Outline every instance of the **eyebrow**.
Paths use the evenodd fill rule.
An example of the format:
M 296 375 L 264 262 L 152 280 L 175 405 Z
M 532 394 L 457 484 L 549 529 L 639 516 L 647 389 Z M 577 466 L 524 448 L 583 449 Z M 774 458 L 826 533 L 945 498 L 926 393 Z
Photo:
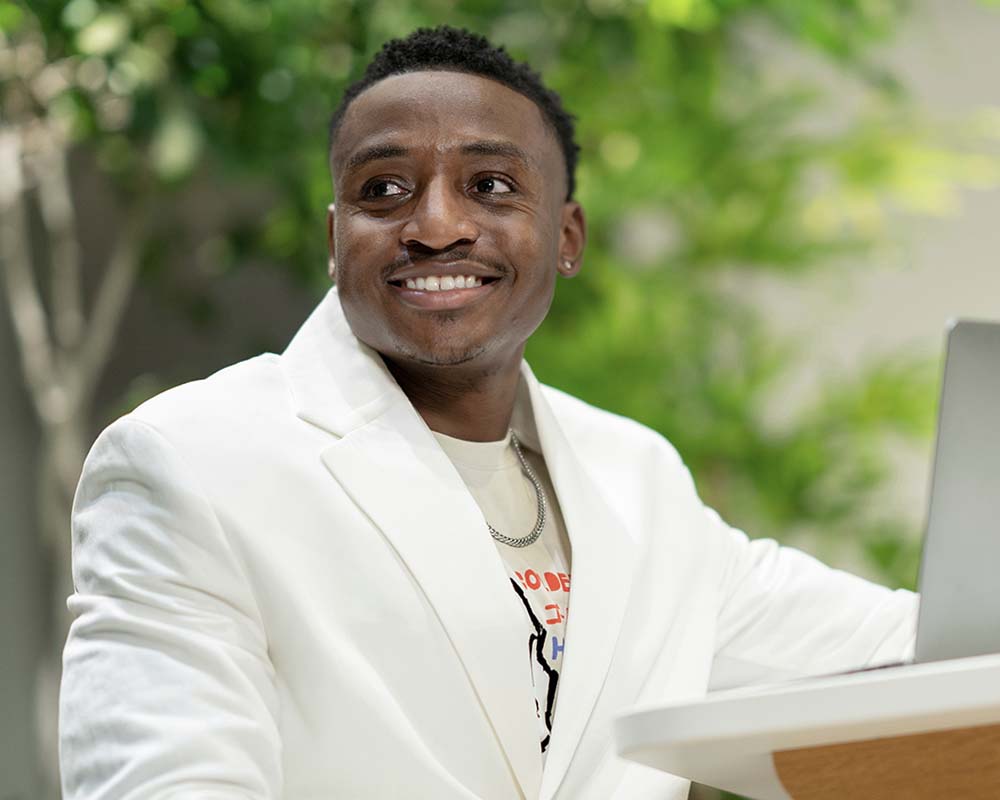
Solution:
M 460 153 L 471 155 L 490 155 L 506 157 L 523 163 L 527 165 L 532 165 L 536 162 L 524 149 L 511 142 L 503 140 L 480 140 L 465 144 L 460 147 Z M 357 169 L 373 161 L 404 157 L 412 152 L 408 149 L 399 145 L 389 144 L 376 144 L 364 148 L 352 154 L 346 164 L 346 171 Z
M 524 149 L 511 142 L 502 140 L 481 140 L 461 146 L 461 152 L 465 154 L 482 155 L 498 155 L 520 161 L 528 165 L 535 162 Z
M 398 145 L 384 144 L 377 144 L 362 149 L 351 155 L 346 165 L 346 170 L 353 170 L 373 161 L 393 158 L 402 157 L 408 154 L 409 150 Z

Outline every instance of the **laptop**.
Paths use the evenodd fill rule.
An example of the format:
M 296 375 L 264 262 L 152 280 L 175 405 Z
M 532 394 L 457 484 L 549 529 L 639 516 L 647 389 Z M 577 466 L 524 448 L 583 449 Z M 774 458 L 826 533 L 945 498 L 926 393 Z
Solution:
M 921 593 L 914 662 L 920 663 L 1000 652 L 1000 323 L 962 320 L 949 323 L 929 507 L 918 584 Z
M 798 678 L 802 680 L 868 672 L 912 664 L 1000 653 L 1000 322 L 958 320 L 949 322 L 946 331 L 946 351 L 929 506 L 918 581 L 920 595 L 914 658 L 910 661 L 887 662 L 831 674 Z

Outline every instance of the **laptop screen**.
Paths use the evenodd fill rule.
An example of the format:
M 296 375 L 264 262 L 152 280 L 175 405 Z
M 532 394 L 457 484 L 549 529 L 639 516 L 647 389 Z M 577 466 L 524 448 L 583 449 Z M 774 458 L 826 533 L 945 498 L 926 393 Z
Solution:
M 951 324 L 949 331 L 929 508 L 919 581 L 921 594 L 915 660 L 921 662 L 1000 652 L 1000 323 L 961 321 Z

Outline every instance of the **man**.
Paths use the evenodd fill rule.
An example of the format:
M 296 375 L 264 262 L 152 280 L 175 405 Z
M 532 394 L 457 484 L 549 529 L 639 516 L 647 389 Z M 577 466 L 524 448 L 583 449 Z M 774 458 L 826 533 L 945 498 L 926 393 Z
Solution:
M 836 670 L 905 657 L 912 647 L 915 597 L 869 584 L 767 540 L 750 541 L 702 505 L 676 452 L 658 434 L 538 383 L 522 359 L 525 342 L 548 312 L 556 278 L 579 271 L 586 237 L 583 211 L 573 198 L 576 151 L 571 118 L 534 72 L 472 33 L 439 27 L 388 43 L 345 96 L 330 128 L 336 205 L 328 217 L 332 289 L 281 356 L 264 355 L 154 398 L 104 431 L 88 458 L 74 509 L 74 621 L 66 649 L 60 726 L 66 798 L 684 798 L 688 782 L 616 758 L 611 720 L 626 707 L 701 696 L 709 687 Z

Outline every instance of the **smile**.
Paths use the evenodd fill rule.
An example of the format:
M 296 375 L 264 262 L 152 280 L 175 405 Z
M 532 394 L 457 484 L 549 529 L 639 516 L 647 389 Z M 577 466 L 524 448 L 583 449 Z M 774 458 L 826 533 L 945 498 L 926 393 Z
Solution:
M 483 284 L 483 279 L 476 276 L 461 276 L 444 275 L 410 278 L 397 282 L 406 288 L 427 291 L 446 291 L 454 289 L 474 288 Z
M 396 280 L 389 282 L 404 303 L 418 308 L 430 310 L 445 310 L 459 308 L 476 301 L 485 294 L 491 292 L 498 279 L 493 277 L 484 277 L 469 275 L 430 275 Z

